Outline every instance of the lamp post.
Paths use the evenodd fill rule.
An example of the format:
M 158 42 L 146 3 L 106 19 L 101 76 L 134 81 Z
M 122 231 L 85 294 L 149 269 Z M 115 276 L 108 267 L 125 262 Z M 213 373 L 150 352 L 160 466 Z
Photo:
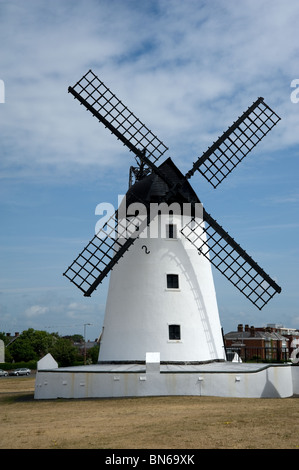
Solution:
M 85 323 L 84 326 L 84 365 L 86 365 L 86 326 L 91 326 L 91 324 L 89 323 Z

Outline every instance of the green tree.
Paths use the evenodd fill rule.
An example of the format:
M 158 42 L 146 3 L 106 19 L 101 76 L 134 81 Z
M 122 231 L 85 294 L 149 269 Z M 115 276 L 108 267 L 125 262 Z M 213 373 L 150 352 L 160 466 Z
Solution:
M 23 332 L 22 335 L 23 338 L 27 338 L 29 339 L 36 354 L 40 358 L 47 354 L 49 350 L 55 343 L 59 338 L 58 333 L 49 333 L 45 331 L 35 330 L 31 328 Z
M 71 340 L 63 338 L 59 338 L 55 343 L 50 349 L 49 351 L 53 357 L 58 363 L 60 367 L 70 366 L 74 363 L 77 358 L 77 350 L 73 345 Z
M 25 331 L 24 331 L 8 346 L 7 350 L 15 362 L 35 360 L 38 360 L 49 352 L 50 348 L 55 344 L 59 337 L 57 333 L 50 333 L 43 331 L 35 330 L 31 328 Z
M 8 346 L 9 351 L 11 355 L 11 356 L 15 362 L 19 362 L 23 361 L 26 362 L 32 360 L 38 360 L 38 356 L 35 352 L 32 344 L 29 338 L 23 337 L 20 335 L 13 343 Z
M 94 346 L 88 350 L 87 355 L 88 359 L 89 357 L 91 361 L 94 365 L 95 364 L 98 362 L 99 350 L 99 345 L 96 345 Z
M 8 344 L 10 338 L 4 333 L 6 332 L 0 332 L 0 339 L 3 340 L 5 345 L 7 345 L 7 342 Z
M 84 338 L 83 335 L 77 334 L 75 334 L 69 337 L 73 342 L 78 343 L 82 343 L 84 342 Z

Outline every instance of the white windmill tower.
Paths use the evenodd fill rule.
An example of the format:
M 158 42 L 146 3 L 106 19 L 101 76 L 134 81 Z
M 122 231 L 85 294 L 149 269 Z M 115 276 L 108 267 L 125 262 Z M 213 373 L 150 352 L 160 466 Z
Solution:
M 160 352 L 161 363 L 197 363 L 226 360 L 211 267 L 211 263 L 250 300 L 260 309 L 281 289 L 212 217 L 206 212 L 188 181 L 195 171 L 199 171 L 215 188 L 238 164 L 280 119 L 260 98 L 194 163 L 190 171 L 184 176 L 169 157 L 159 167 L 156 162 L 168 149 L 98 78 L 93 72 L 89 71 L 74 87 L 69 87 L 69 92 L 135 154 L 138 167 L 131 167 L 129 189 L 119 209 L 87 245 L 64 274 L 88 297 L 111 271 L 110 281 L 99 358 L 100 363 L 145 362 L 146 352 Z

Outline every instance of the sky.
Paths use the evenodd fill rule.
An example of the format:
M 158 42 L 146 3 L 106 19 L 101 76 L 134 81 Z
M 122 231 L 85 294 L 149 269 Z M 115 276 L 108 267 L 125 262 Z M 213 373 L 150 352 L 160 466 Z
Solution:
M 238 323 L 262 326 L 275 322 L 291 328 L 299 328 L 298 212 L 299 200 L 298 174 L 299 166 L 299 0 L 110 0 L 0 0 L 0 221 L 0 331 L 13 333 L 33 328 L 66 335 L 78 333 L 83 335 L 85 323 L 87 339 L 94 340 L 101 333 L 109 279 L 88 299 L 62 274 L 92 237 L 99 217 L 94 211 L 99 203 L 107 202 L 117 206 L 117 197 L 127 191 L 130 165 L 134 164 L 133 155 L 68 93 L 68 86 L 73 85 L 90 69 L 169 147 L 168 154 L 184 174 L 196 159 L 260 96 L 281 117 L 281 121 L 229 176 L 215 189 L 198 173 L 189 181 L 206 209 L 282 288 L 282 293 L 276 296 L 260 312 L 216 270 L 214 277 L 221 323 L 225 333 L 236 329 Z

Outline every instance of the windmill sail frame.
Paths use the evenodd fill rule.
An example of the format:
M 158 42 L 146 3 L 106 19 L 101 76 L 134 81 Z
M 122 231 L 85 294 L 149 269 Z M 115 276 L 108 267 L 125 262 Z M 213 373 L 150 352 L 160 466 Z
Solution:
M 264 102 L 264 98 L 260 97 L 237 120 L 231 127 L 220 136 L 217 140 L 193 165 L 192 169 L 186 174 L 186 178 L 190 178 L 194 174 L 196 170 L 200 172 L 215 189 L 268 133 L 278 122 L 281 118 Z

